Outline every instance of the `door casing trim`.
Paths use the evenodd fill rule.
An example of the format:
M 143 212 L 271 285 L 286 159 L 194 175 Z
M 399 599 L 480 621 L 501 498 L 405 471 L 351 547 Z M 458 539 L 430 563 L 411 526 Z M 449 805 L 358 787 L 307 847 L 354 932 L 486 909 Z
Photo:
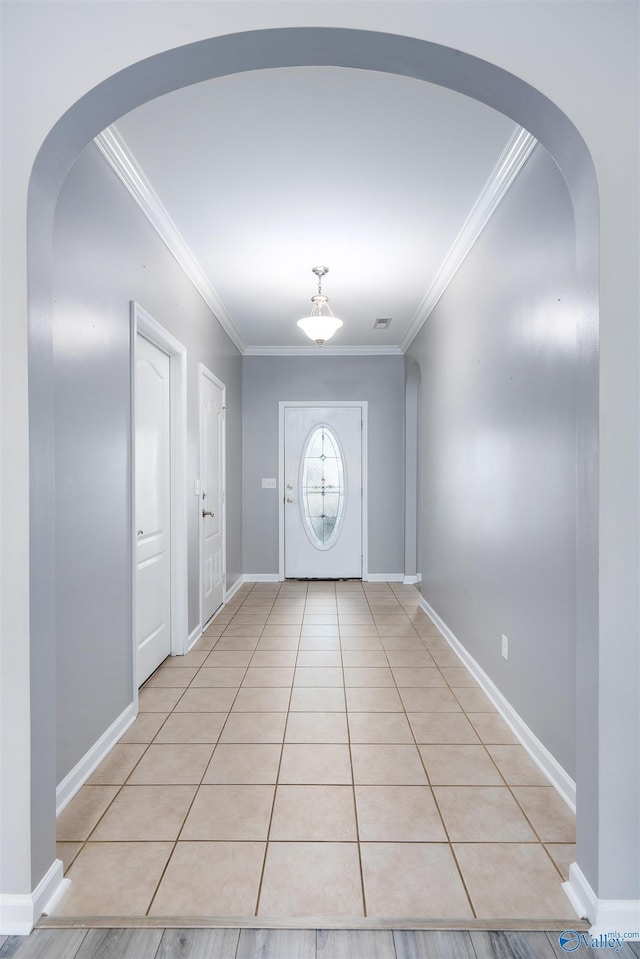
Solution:
M 188 636 L 188 592 L 186 482 L 187 390 L 187 350 L 176 338 L 135 301 L 130 302 L 131 409 L 131 438 L 130 442 L 132 519 L 135 515 L 135 385 L 136 337 L 138 332 L 170 357 L 171 480 L 171 542 L 170 555 L 171 579 L 171 655 L 183 655 L 187 652 Z M 136 656 L 136 571 L 135 554 L 136 542 L 134 521 L 131 525 L 132 598 L 131 616 L 133 669 L 133 701 L 137 709 L 138 694 Z
M 204 376 L 222 390 L 223 415 L 220 460 L 221 488 L 221 499 L 222 515 L 221 520 L 222 542 L 222 572 L 223 590 L 222 607 L 227 602 L 226 590 L 227 565 L 226 536 L 226 389 L 226 385 L 201 361 L 198 365 L 198 435 L 199 439 L 198 464 L 200 483 L 202 482 L 203 468 L 203 448 L 202 381 Z M 200 628 L 204 629 L 206 623 L 203 622 L 202 603 L 202 526 L 199 513 L 201 500 L 198 496 L 198 543 L 199 553 L 198 604 Z
M 355 407 L 360 408 L 362 421 L 362 442 L 361 446 L 362 466 L 361 480 L 362 484 L 362 526 L 362 568 L 361 573 L 362 581 L 368 580 L 368 417 L 368 401 L 350 401 L 321 400 L 317 401 L 279 401 L 279 455 L 278 478 L 279 526 L 279 562 L 278 581 L 284 581 L 285 575 L 284 484 L 284 434 L 285 410 L 291 407 L 302 408 L 340 408 Z

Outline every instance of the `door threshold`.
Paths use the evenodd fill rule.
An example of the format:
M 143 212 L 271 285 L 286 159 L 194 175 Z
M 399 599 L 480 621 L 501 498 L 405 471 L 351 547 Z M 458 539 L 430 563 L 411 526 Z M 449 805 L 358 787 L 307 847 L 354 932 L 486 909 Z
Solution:
M 442 919 L 338 917 L 285 917 L 281 918 L 255 917 L 217 917 L 169 916 L 147 917 L 113 916 L 45 917 L 40 919 L 35 928 L 41 929 L 66 928 L 241 928 L 286 929 L 338 929 L 399 930 L 445 930 L 456 931 L 467 930 L 490 931 L 563 931 L 568 928 L 579 932 L 589 930 L 589 922 L 579 919 L 570 920 L 548 919 Z

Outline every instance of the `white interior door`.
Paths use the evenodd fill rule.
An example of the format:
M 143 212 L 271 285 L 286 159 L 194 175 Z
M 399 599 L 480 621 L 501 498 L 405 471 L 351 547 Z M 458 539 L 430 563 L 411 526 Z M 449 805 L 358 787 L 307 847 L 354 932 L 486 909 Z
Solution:
M 201 492 L 199 504 L 199 520 L 201 524 L 201 575 L 201 619 L 203 626 L 223 603 L 225 584 L 224 539 L 224 476 L 225 386 L 205 368 L 200 366 L 200 394 Z
M 362 407 L 302 407 L 286 406 L 284 412 L 284 528 L 285 574 L 286 578 L 358 578 L 362 576 Z
M 170 361 L 169 356 L 142 336 L 137 333 L 135 365 L 135 477 L 136 581 L 135 586 L 136 614 L 137 681 L 140 686 L 171 652 L 171 460 Z

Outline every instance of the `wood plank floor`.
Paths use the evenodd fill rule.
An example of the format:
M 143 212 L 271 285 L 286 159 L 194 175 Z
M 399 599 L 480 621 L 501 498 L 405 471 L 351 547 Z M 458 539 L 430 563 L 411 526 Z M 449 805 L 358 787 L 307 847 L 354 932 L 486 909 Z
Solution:
M 236 928 L 121 928 L 59 929 L 37 929 L 28 937 L 0 937 L 0 959 L 558 959 L 568 954 L 559 946 L 559 932 L 546 931 L 434 930 L 333 930 Z M 608 950 L 604 953 L 619 956 L 623 959 L 640 959 L 640 942 L 626 942 L 620 951 Z

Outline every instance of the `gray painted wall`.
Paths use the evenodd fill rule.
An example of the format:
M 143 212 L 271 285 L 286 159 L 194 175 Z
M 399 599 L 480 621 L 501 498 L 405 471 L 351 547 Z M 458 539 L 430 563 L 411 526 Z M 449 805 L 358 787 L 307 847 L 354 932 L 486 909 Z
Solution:
M 575 777 L 576 575 L 576 318 L 578 309 L 573 218 L 568 192 L 556 165 L 539 145 L 408 352 L 421 366 L 422 379 L 420 408 L 422 548 L 423 595 L 569 774 Z M 509 637 L 509 661 L 501 659 L 501 636 Z
M 244 561 L 246 574 L 277 574 L 279 563 L 278 490 L 261 489 L 262 477 L 278 477 L 278 401 L 368 400 L 368 473 L 369 555 L 368 569 L 370 573 L 398 573 L 404 571 L 404 358 L 400 356 L 365 356 L 341 357 L 324 354 L 317 357 L 244 357 L 243 376 L 243 489 Z
M 56 505 L 55 509 L 57 673 L 57 782 L 62 779 L 131 701 L 131 600 L 130 403 L 129 302 L 134 299 L 188 348 L 188 404 L 187 483 L 189 492 L 198 473 L 198 362 L 204 362 L 227 386 L 227 546 L 228 586 L 238 579 L 242 571 L 241 494 L 241 435 L 242 361 L 238 352 L 141 212 L 92 144 L 80 156 L 64 184 L 57 211 L 54 238 L 54 305 Z M 199 624 L 198 498 L 188 495 L 188 527 L 189 631 Z

